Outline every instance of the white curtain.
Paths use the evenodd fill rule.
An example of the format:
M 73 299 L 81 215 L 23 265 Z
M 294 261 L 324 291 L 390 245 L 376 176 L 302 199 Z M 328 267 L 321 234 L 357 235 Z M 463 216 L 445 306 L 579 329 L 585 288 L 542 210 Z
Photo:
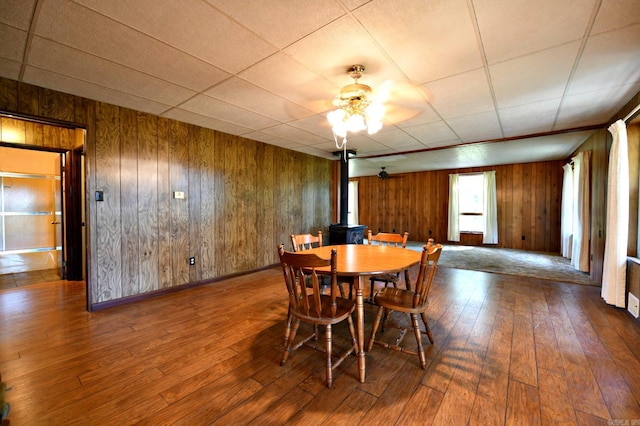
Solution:
M 589 248 L 590 230 L 590 151 L 581 152 L 572 159 L 574 163 L 574 180 L 573 184 L 574 194 L 574 201 L 572 255 L 571 262 L 575 269 L 585 272 L 589 272 L 590 268 L 590 252 Z
M 348 185 L 348 204 L 349 208 L 347 216 L 347 220 L 348 224 L 359 224 L 358 195 L 358 181 L 350 181 Z
M 563 167 L 564 172 L 561 205 L 561 248 L 562 256 L 570 259 L 572 255 L 573 200 L 573 169 L 571 164 L 565 164 Z
M 483 172 L 484 178 L 484 197 L 483 204 L 484 221 L 483 244 L 498 244 L 497 202 L 496 185 L 495 171 Z
M 601 295 L 606 303 L 620 307 L 625 307 L 626 277 L 626 265 L 629 223 L 629 163 L 626 125 L 623 120 L 618 120 L 608 128 L 613 137 L 613 141 L 610 152 L 608 174 L 606 224 L 606 235 Z
M 449 199 L 448 222 L 448 241 L 460 242 L 459 216 L 459 183 L 458 174 L 449 174 Z

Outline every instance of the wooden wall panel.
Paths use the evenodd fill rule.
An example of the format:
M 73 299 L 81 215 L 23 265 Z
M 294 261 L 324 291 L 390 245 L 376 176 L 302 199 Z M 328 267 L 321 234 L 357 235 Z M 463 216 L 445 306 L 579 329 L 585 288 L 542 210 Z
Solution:
M 382 180 L 375 176 L 351 178 L 359 182 L 359 204 L 360 224 L 367 225 L 375 234 L 380 230 L 386 232 L 409 232 L 411 241 L 425 241 L 431 237 L 440 242 L 447 242 L 449 174 L 496 170 L 496 181 L 499 229 L 499 247 L 518 248 L 541 251 L 559 251 L 559 220 L 552 218 L 551 212 L 559 212 L 560 198 L 556 195 L 561 187 L 562 171 L 562 161 L 549 162 L 503 165 L 491 167 L 398 174 L 392 178 Z M 476 236 L 464 237 L 471 242 L 478 241 Z
M 122 267 L 121 263 L 122 247 L 121 239 L 120 152 L 120 140 L 119 111 L 117 107 L 102 103 L 98 103 L 96 107 L 96 144 L 94 150 L 96 166 L 94 170 L 96 191 L 103 191 L 105 201 L 95 202 L 96 218 L 93 229 L 93 235 L 96 240 L 96 252 L 94 258 L 97 277 L 96 282 L 92 284 L 92 302 L 97 303 L 117 299 L 123 297 L 121 276 Z
M 189 190 L 189 128 L 187 124 L 175 121 L 170 121 L 170 152 L 169 156 L 170 168 L 171 211 L 170 216 L 171 238 L 171 251 L 172 285 L 181 285 L 189 282 L 189 268 L 188 259 L 191 255 L 189 249 L 189 200 L 190 195 Z M 176 190 L 184 193 L 185 199 L 177 199 L 172 196 Z
M 227 191 L 225 179 L 226 169 L 225 163 L 226 139 L 231 136 L 221 133 L 216 133 L 214 144 L 214 242 L 214 260 L 215 276 L 223 276 L 228 274 L 226 264 L 227 252 L 225 237 L 228 232 L 226 225 L 226 207 Z
M 18 107 L 18 96 L 19 92 L 18 87 L 18 82 L 4 78 L 0 78 L 0 109 L 7 111 L 16 112 L 21 111 Z
M 67 94 L 47 89 L 43 89 L 39 91 L 39 108 L 38 115 L 47 117 L 62 121 L 71 122 L 74 120 L 74 96 Z
M 188 270 L 189 275 L 188 282 L 193 282 L 200 281 L 202 276 L 201 231 L 200 233 L 201 213 L 201 182 L 202 168 L 201 153 L 203 129 L 197 126 L 188 125 L 188 195 L 187 199 L 188 211 L 188 252 L 184 260 L 188 262 L 188 257 L 195 257 L 196 261 L 194 265 L 189 265 Z
M 252 270 L 257 268 L 256 255 L 257 248 L 256 243 L 258 233 L 257 224 L 257 173 L 256 168 L 257 142 L 243 138 L 239 138 L 238 143 L 238 150 L 240 157 L 237 179 L 238 184 L 237 189 L 237 197 L 239 201 L 239 206 L 238 215 L 234 218 L 237 222 L 236 227 L 237 231 L 236 235 L 239 239 L 238 257 L 239 261 L 237 266 L 237 270 Z
M 41 89 L 35 86 L 25 83 L 19 83 L 19 90 L 17 98 L 18 102 L 18 111 L 22 113 L 35 116 L 43 114 L 42 115 L 48 118 L 56 118 L 46 116 L 46 108 L 40 108 L 40 100 L 46 97 L 44 96 L 40 97 L 40 92 L 47 89 Z
M 265 265 L 277 263 L 278 259 L 276 249 L 278 241 L 275 237 L 275 228 L 276 206 L 274 200 L 274 182 L 275 178 L 274 167 L 274 158 L 275 146 L 266 144 L 258 144 L 256 148 L 256 178 L 257 198 L 256 227 L 258 231 L 256 239 L 256 259 L 257 265 Z
M 122 296 L 138 295 L 140 291 L 139 280 L 140 251 L 139 242 L 138 211 L 138 161 L 137 118 L 136 111 L 120 108 L 120 156 L 121 168 L 120 172 L 121 224 L 121 239 L 122 243 L 121 262 L 122 267 L 121 274 Z
M 207 129 L 201 129 L 200 163 L 201 167 L 200 224 L 199 222 L 200 244 L 200 249 L 201 279 L 209 279 L 215 277 L 215 207 L 215 157 L 214 142 L 215 140 L 214 131 Z
M 239 212 L 240 204 L 238 191 L 237 178 L 240 168 L 239 148 L 236 136 L 229 136 L 225 138 L 224 161 L 224 176 L 225 198 L 223 203 L 224 209 L 225 232 L 219 236 L 224 239 L 224 249 L 230 253 L 234 253 L 234 256 L 224 256 L 223 275 L 229 274 L 238 269 L 239 259 L 239 251 L 241 244 L 240 240 L 241 236 L 236 234 L 243 231 L 238 228 L 237 216 L 242 213 Z
M 157 125 L 158 123 L 157 134 L 158 139 L 157 152 L 158 164 L 157 171 L 158 175 L 157 186 L 158 241 L 158 259 L 159 265 L 157 289 L 169 288 L 173 282 L 172 258 L 171 253 L 171 206 L 172 206 L 170 173 L 170 120 L 163 118 L 158 118 Z
M 157 117 L 151 114 L 137 113 L 138 136 L 137 177 L 137 207 L 139 258 L 139 293 L 144 293 L 159 289 L 159 227 L 158 208 L 159 204 L 158 195 L 158 128 Z

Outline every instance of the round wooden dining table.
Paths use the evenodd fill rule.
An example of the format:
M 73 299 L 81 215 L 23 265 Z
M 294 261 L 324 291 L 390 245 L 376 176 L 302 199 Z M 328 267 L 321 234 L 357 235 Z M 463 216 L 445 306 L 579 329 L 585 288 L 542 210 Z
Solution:
M 347 244 L 343 245 L 332 245 L 317 247 L 304 252 L 309 253 L 314 253 L 323 258 L 330 258 L 332 249 L 337 249 L 337 275 L 358 277 L 354 281 L 354 285 L 356 297 L 356 318 L 358 338 L 358 350 L 359 378 L 360 382 L 365 383 L 366 366 L 364 348 L 364 307 L 363 290 L 366 279 L 372 275 L 401 272 L 420 262 L 421 252 L 405 248 L 377 245 Z M 317 268 L 321 272 L 323 268 Z

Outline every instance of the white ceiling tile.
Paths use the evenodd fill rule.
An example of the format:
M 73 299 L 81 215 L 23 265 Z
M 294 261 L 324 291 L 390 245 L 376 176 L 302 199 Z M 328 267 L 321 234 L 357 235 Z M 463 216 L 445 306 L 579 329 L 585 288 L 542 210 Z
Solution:
M 611 119 L 615 113 L 619 111 L 633 94 L 640 90 L 640 83 L 629 84 L 629 85 L 614 87 L 608 87 L 595 91 L 573 95 L 565 96 L 559 110 L 558 119 L 559 124 L 556 128 L 576 127 L 577 122 L 583 125 L 591 125 L 598 124 Z M 591 119 L 585 121 L 583 117 L 586 113 Z
M 495 110 L 459 117 L 446 120 L 451 129 L 457 134 L 462 141 L 467 142 L 496 139 L 503 137 L 502 131 Z
M 205 95 L 197 95 L 180 105 L 180 108 L 189 111 L 206 115 L 239 126 L 255 130 L 259 130 L 269 127 L 279 125 L 278 121 L 272 119 L 250 111 L 242 109 L 236 106 L 212 97 Z
M 170 84 L 165 81 L 120 65 L 59 44 L 53 43 L 40 37 L 34 37 L 31 46 L 33 58 L 29 63 L 35 67 L 52 71 L 61 72 L 68 76 L 104 87 L 116 87 L 125 93 L 167 105 L 171 105 L 184 101 L 196 93 L 180 86 Z
M 7 78 L 12 79 L 17 81 L 19 77 L 21 68 L 21 63 L 5 59 L 0 57 L 0 76 Z
M 482 42 L 488 63 L 491 65 L 564 44 L 581 40 L 591 16 L 595 2 L 586 2 L 582 0 L 536 0 L 535 4 L 528 0 L 474 0 L 473 5 L 482 37 Z
M 27 39 L 27 32 L 0 23 L 0 39 L 2 42 L 0 45 L 0 58 L 22 62 Z
M 309 145 L 325 143 L 326 139 L 314 134 L 286 124 L 281 124 L 271 127 L 262 129 L 262 133 L 263 133 L 289 140 L 301 145 Z
M 29 29 L 35 6 L 37 0 L 0 0 L 0 9 L 3 13 L 0 13 L 0 23 L 4 23 L 9 24 L 17 28 L 25 31 Z M 3 38 L 3 44 L 5 41 Z
M 508 107 L 532 103 L 562 96 L 570 76 L 578 49 L 580 43 L 576 42 L 545 50 L 490 66 L 490 70 L 497 103 L 500 109 Z M 542 68 L 546 72 L 539 72 Z
M 619 29 L 640 23 L 640 2 L 636 0 L 602 0 L 600 7 L 591 31 L 591 35 L 596 35 L 601 33 Z
M 558 98 L 505 108 L 499 110 L 499 114 L 501 123 L 506 136 L 511 136 L 552 131 L 561 98 Z
M 164 117 L 180 121 L 193 124 L 207 128 L 213 129 L 230 134 L 243 136 L 254 131 L 251 129 L 221 120 L 182 109 L 178 108 L 174 108 L 161 115 Z
M 432 99 L 431 104 L 438 114 L 445 119 L 463 116 L 490 111 L 495 109 L 486 73 L 484 67 L 474 70 L 425 84 L 432 95 Z
M 424 83 L 481 67 L 482 63 L 478 48 L 471 16 L 465 0 L 452 0 L 432 2 L 426 2 L 422 0 L 376 0 L 355 11 L 355 15 L 410 80 L 419 83 Z
M 376 84 L 388 79 L 396 80 L 401 79 L 402 75 L 387 58 L 364 28 L 350 16 L 346 16 L 324 27 L 284 49 L 284 53 L 288 55 L 309 69 L 323 76 L 340 87 L 354 82 L 347 73 L 347 69 L 354 64 L 363 64 L 367 70 L 359 82 L 372 86 L 375 90 Z
M 169 106 L 133 95 L 85 81 L 72 78 L 68 76 L 38 68 L 30 67 L 26 67 L 23 81 L 29 84 L 56 90 L 67 93 L 72 92 L 79 96 L 132 109 L 143 112 L 159 115 L 166 110 Z
M 617 85 L 621 82 L 628 83 L 640 82 L 640 55 L 639 51 L 640 41 L 640 23 L 620 30 L 614 31 L 591 37 L 587 43 L 567 93 L 571 95 L 583 92 L 587 92 Z
M 235 0 L 206 0 L 229 16 L 277 47 L 281 49 L 300 39 L 345 14 L 344 10 L 333 0 L 318 0 L 311 2 L 307 0 L 286 0 L 282 1 L 270 0 L 264 0 L 257 2 L 239 2 Z
M 392 127 L 389 131 L 381 131 L 375 134 L 367 136 L 371 139 L 374 140 L 387 147 L 399 150 L 407 149 L 407 147 L 414 147 L 417 145 L 421 145 L 416 139 L 401 129 Z
M 288 125 L 298 128 L 307 132 L 313 133 L 318 136 L 324 138 L 333 140 L 332 131 L 325 114 L 318 114 L 298 120 L 289 122 Z
M 75 0 L 83 5 L 178 49 L 216 66 L 229 73 L 236 73 L 250 65 L 274 53 L 277 49 L 201 0 L 185 0 L 178 2 L 171 0 L 138 0 L 134 2 L 127 0 L 111 0 L 107 2 L 100 0 Z
M 252 83 L 314 112 L 325 112 L 333 109 L 332 101 L 339 92 L 339 87 L 317 74 L 304 67 L 290 57 L 282 53 L 277 53 L 256 64 L 239 74 L 240 77 Z
M 461 142 L 455 133 L 449 128 L 445 122 L 441 121 L 434 122 L 408 127 L 403 127 L 404 132 L 405 131 L 427 147 L 435 147 L 444 142 L 448 144 L 453 144 L 454 141 Z
M 38 23 L 36 33 L 47 39 L 55 39 L 60 43 L 91 54 L 165 80 L 171 84 L 177 84 L 193 90 L 200 91 L 210 87 L 228 77 L 229 74 L 200 59 L 189 55 L 156 39 L 81 6 L 67 1 L 47 2 L 42 7 L 47 9 Z M 67 22 L 67 25 L 60 25 L 60 22 Z
M 285 99 L 267 91 L 237 77 L 233 77 L 205 92 L 206 95 L 219 99 L 242 108 L 271 118 L 281 122 L 288 122 L 313 115 L 313 112 L 305 109 Z

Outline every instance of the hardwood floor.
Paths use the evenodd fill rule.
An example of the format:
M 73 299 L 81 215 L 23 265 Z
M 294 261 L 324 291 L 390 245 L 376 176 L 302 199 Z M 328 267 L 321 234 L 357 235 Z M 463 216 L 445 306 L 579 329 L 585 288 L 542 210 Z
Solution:
M 84 283 L 64 281 L 0 290 L 0 373 L 12 390 L 6 394 L 12 409 L 9 417 L 12 426 L 51 424 L 57 425 L 272 424 L 479 424 L 638 424 L 640 420 L 640 326 L 623 310 L 604 305 L 599 296 L 600 288 L 478 272 L 439 268 L 432 290 L 429 317 L 436 343 L 430 346 L 425 336 L 428 369 L 421 371 L 417 357 L 375 347 L 367 355 L 367 381 L 358 383 L 356 357 L 348 358 L 335 373 L 332 389 L 324 387 L 324 355 L 304 347 L 293 353 L 284 367 L 279 367 L 287 303 L 280 269 L 269 270 L 94 313 L 86 312 Z M 334 330 L 334 343 L 341 345 L 348 333 L 345 325 Z M 367 326 L 373 318 L 373 306 L 366 306 Z

